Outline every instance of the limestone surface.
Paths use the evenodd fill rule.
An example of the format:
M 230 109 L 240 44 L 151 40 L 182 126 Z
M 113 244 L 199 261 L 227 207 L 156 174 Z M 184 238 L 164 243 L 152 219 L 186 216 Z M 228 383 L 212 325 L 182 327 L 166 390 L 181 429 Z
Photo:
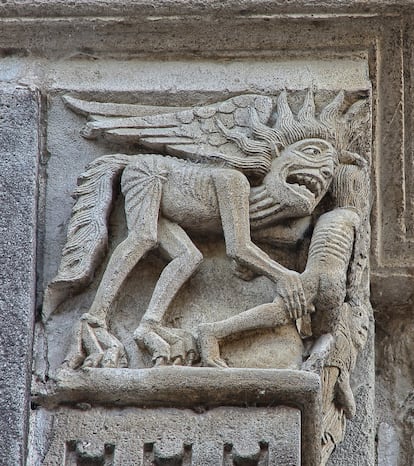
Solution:
M 0 464 L 23 464 L 26 451 L 26 434 L 28 426 L 26 414 L 30 401 L 31 353 L 35 305 L 36 260 L 37 172 L 39 153 L 39 93 L 24 87 L 2 84 L 0 88 L 0 138 L 1 158 L 0 181 L 0 255 L 1 259 L 0 276 L 0 308 L 1 320 L 0 343 L 0 396 L 3 406 L 0 415 L 0 429 L 2 433 L 2 446 L 0 450 Z
M 151 399 L 144 379 L 157 394 L 157 371 L 178 371 L 170 380 L 188 381 L 185 371 L 220 371 L 214 368 L 198 367 L 201 352 L 205 363 L 213 359 L 232 367 L 221 371 L 267 370 L 306 373 L 327 387 L 338 379 L 336 371 L 351 368 L 351 377 L 342 379 L 335 399 L 357 411 L 330 457 L 328 465 L 411 465 L 413 454 L 412 288 L 414 273 L 414 202 L 412 151 L 413 28 L 414 12 L 411 0 L 285 2 L 256 0 L 204 1 L 8 0 L 0 4 L 0 56 L 1 106 L 0 120 L 1 264 L 1 305 L 0 358 L 3 370 L 0 385 L 2 402 L 0 464 L 44 463 L 53 431 L 53 419 L 59 420 L 58 455 L 66 450 L 67 461 L 75 463 L 111 464 L 117 456 L 123 465 L 130 461 L 120 456 L 127 427 L 111 439 L 96 433 L 88 415 L 101 419 L 114 409 L 137 410 L 132 419 L 145 430 L 141 408 L 162 423 L 164 405 L 147 409 L 135 403 L 137 391 Z M 266 277 L 256 277 L 247 267 L 232 264 L 222 238 L 191 232 L 189 237 L 203 257 L 197 271 L 186 281 L 170 304 L 163 326 L 175 329 L 165 338 L 170 353 L 167 362 L 190 362 L 194 367 L 167 365 L 154 370 L 150 345 L 133 338 L 151 299 L 157 282 L 168 262 L 156 248 L 144 257 L 124 282 L 108 316 L 109 337 L 93 320 L 79 319 L 89 312 L 110 257 L 128 233 L 120 184 L 115 183 L 108 223 L 108 251 L 97 265 L 92 282 L 81 291 L 73 289 L 47 322 L 37 322 L 34 330 L 31 434 L 28 456 L 26 450 L 33 325 L 36 306 L 41 315 L 44 289 L 56 277 L 74 202 L 71 197 L 78 177 L 89 163 L 109 154 L 161 153 L 158 149 L 143 149 L 131 140 L 123 146 L 106 135 L 93 141 L 80 135 L 88 110 L 76 115 L 61 97 L 70 96 L 73 108 L 81 101 L 106 105 L 117 119 L 121 104 L 126 117 L 133 117 L 134 106 L 188 108 L 204 107 L 249 93 L 275 99 L 285 88 L 295 120 L 309 88 L 315 92 L 316 114 L 343 89 L 345 93 L 344 113 L 351 104 L 368 96 L 370 120 L 364 128 L 364 147 L 349 152 L 373 155 L 369 168 L 373 206 L 365 237 L 371 237 L 370 260 L 371 301 L 376 312 L 365 321 L 349 307 L 344 308 L 345 322 L 359 322 L 361 333 L 353 332 L 339 318 L 334 326 L 336 338 L 323 337 L 312 349 L 310 331 L 322 330 L 326 323 L 311 311 L 308 317 L 287 325 L 226 334 L 226 330 L 238 330 L 234 318 L 247 311 L 274 307 L 277 285 Z M 301 274 L 306 266 L 310 240 L 325 238 L 303 218 L 294 224 L 287 221 L 271 231 L 256 230 L 252 238 L 271 259 Z M 82 342 L 81 366 L 96 347 L 85 335 L 116 348 L 105 360 L 129 368 L 87 368 L 58 372 L 74 341 Z M 184 441 L 165 450 L 151 438 L 140 443 L 136 457 L 161 464 L 186 464 L 199 453 Z M 270 444 L 253 442 L 244 453 L 222 439 L 221 447 L 208 450 L 221 452 L 226 464 L 257 464 L 271 454 Z M 76 414 L 91 427 L 87 436 L 64 438 L 64 420 L 76 431 Z M 201 425 L 187 408 L 174 408 L 174 421 L 183 415 L 190 430 Z M 122 389 L 111 374 L 113 370 L 126 385 L 124 396 L 135 408 L 120 408 Z M 215 399 L 226 400 L 218 379 L 207 386 L 214 387 Z M 211 139 L 218 149 L 227 137 L 220 129 Z M 318 220 L 332 208 L 322 201 L 314 215 Z M 73 416 L 56 405 L 70 401 L 76 412 Z M 165 399 L 170 395 L 179 404 L 180 398 L 172 389 L 162 392 Z M 254 403 L 262 396 L 259 392 L 244 396 Z M 333 369 L 321 372 L 329 354 Z M 221 116 L 227 130 L 232 113 Z M 327 411 L 324 422 L 328 424 L 334 411 Z M 96 426 L 105 431 L 105 422 L 98 420 Z M 299 426 L 288 414 L 294 432 Z M 99 396 L 103 405 L 91 407 Z M 184 350 L 192 357 L 177 358 Z M 302 452 L 310 451 L 301 438 Z M 271 411 L 275 403 L 265 398 Z M 260 324 L 251 318 L 250 327 Z M 156 371 L 149 379 L 146 371 Z

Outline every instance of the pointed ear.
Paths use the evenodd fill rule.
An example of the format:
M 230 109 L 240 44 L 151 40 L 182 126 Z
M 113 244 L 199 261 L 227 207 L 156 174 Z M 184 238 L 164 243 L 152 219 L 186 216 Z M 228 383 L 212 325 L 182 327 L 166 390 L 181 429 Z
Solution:
M 346 165 L 356 165 L 361 167 L 365 167 L 367 165 L 367 161 L 358 154 L 356 153 L 345 150 L 341 150 L 339 154 L 339 162 Z

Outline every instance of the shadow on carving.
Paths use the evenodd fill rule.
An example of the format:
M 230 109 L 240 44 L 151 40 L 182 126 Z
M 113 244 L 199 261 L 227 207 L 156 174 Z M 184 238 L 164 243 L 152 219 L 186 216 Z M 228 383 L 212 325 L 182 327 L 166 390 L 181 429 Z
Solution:
M 169 448 L 165 448 L 165 445 L 159 445 L 155 443 L 145 443 L 143 449 L 143 466 L 192 466 L 192 444 L 184 443 L 179 451 L 173 451 Z
M 234 448 L 232 444 L 225 444 L 223 450 L 223 466 L 270 466 L 269 459 L 269 448 L 267 442 L 259 442 L 255 450 L 251 451 L 239 451 Z
M 65 459 L 64 466 L 114 466 L 114 456 L 115 446 L 111 444 L 105 444 L 102 449 L 98 447 L 98 449 L 86 441 L 78 441 L 75 440 L 66 442 L 65 451 Z

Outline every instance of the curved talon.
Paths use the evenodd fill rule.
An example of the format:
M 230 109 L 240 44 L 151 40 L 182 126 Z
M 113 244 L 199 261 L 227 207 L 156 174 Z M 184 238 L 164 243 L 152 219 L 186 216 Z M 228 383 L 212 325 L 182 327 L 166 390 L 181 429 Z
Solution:
M 85 359 L 85 354 L 83 353 L 78 353 L 72 356 L 68 356 L 63 362 L 61 366 L 62 369 L 66 369 L 75 370 L 79 369 L 83 363 Z
M 184 365 L 184 362 L 182 357 L 180 356 L 176 357 L 172 360 L 172 365 Z
M 103 358 L 103 353 L 95 353 L 90 355 L 84 360 L 83 365 L 84 368 L 94 368 L 99 367 L 100 364 Z
M 189 350 L 191 351 L 188 351 L 186 360 L 185 361 L 185 365 L 188 366 L 192 366 L 195 361 L 196 363 L 197 357 L 197 355 L 195 351 L 193 350 Z
M 164 357 L 158 357 L 153 360 L 154 367 L 166 366 L 167 364 L 167 359 Z
M 74 370 L 81 368 L 95 368 L 102 367 L 106 368 L 127 367 L 128 363 L 126 353 L 123 344 L 114 336 L 109 332 L 105 323 L 91 314 L 85 313 L 81 317 L 74 330 L 75 338 L 68 355 L 63 362 L 62 367 Z
M 111 368 L 121 367 L 120 363 L 121 365 L 122 353 L 120 349 L 121 348 L 114 347 L 110 348 L 104 353 L 101 364 L 102 367 Z
M 133 337 L 138 346 L 142 349 L 148 351 L 151 355 L 154 366 L 166 365 L 170 359 L 170 348 L 166 341 L 162 338 L 155 332 L 150 324 L 145 323 L 141 323 L 139 327 L 135 331 Z
M 134 333 L 134 338 L 137 344 L 140 348 L 149 352 L 152 358 L 154 366 L 157 366 L 170 364 L 175 365 L 190 365 L 197 360 L 197 354 L 194 339 L 191 333 L 185 330 L 167 327 L 155 322 L 142 322 Z

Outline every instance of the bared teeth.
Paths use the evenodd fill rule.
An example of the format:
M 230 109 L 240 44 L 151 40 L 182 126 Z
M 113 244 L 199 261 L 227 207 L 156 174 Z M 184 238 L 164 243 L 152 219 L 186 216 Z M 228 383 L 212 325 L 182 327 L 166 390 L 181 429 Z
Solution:
M 292 185 L 302 189 L 309 191 L 316 196 L 318 196 L 322 190 L 322 185 L 320 181 L 315 177 L 311 175 L 293 173 L 287 177 L 287 182 Z

